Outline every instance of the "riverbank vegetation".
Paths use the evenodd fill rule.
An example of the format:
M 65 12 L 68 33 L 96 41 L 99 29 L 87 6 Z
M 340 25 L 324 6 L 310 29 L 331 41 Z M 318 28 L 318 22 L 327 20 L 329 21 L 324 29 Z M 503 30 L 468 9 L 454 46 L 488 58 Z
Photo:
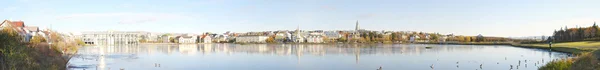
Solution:
M 55 42 L 52 44 L 48 44 L 46 39 L 42 37 L 38 37 L 34 36 L 29 42 L 24 41 L 22 36 L 14 30 L 9 28 L 5 28 L 0 31 L 0 70 L 65 70 L 66 68 L 67 60 L 63 56 L 63 52 L 67 52 L 70 50 L 75 50 L 77 45 L 75 45 L 72 43 L 65 42 L 62 38 L 58 37 L 58 35 L 51 36 L 48 38 L 55 38 L 47 41 Z
M 599 70 L 600 68 L 600 62 L 598 59 L 598 55 L 600 52 L 600 51 L 596 51 L 594 52 L 588 52 L 581 54 L 574 58 L 562 59 L 550 62 L 544 66 L 540 67 L 540 69 L 538 70 Z

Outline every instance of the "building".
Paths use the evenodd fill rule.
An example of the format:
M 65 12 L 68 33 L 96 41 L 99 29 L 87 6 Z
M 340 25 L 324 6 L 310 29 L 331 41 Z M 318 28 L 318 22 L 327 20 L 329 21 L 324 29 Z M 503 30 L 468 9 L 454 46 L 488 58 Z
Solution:
M 227 40 L 228 36 L 226 35 L 217 35 L 213 38 L 209 38 L 213 41 L 216 42 L 228 42 L 228 38 Z
M 184 35 L 186 36 L 182 36 L 178 38 L 178 43 L 183 44 L 190 44 L 197 43 L 197 39 L 198 37 L 194 35 Z
M 286 42 L 290 39 L 291 35 L 288 31 L 278 31 L 275 35 L 275 41 L 280 43 L 285 42 Z
M 19 34 L 19 36 L 23 37 L 24 38 L 20 41 L 23 42 L 29 42 L 29 41 L 32 36 L 31 34 L 27 33 L 29 31 L 25 30 L 25 25 L 23 21 L 15 21 L 5 20 L 1 23 L 0 24 L 0 30 L 5 29 L 5 28 L 12 29 Z
M 212 43 L 212 37 L 208 36 L 210 35 L 204 34 L 206 35 L 202 35 L 200 38 L 200 42 L 203 43 Z
M 83 41 L 87 44 L 94 45 L 107 45 L 124 44 L 138 44 L 143 37 L 145 35 L 149 34 L 148 32 L 134 31 L 96 31 L 92 32 L 82 32 L 82 37 Z
M 162 35 L 164 36 L 160 36 L 160 39 L 162 43 L 170 43 L 171 42 L 170 39 L 175 37 L 167 35 Z
M 343 36 L 337 31 L 325 31 L 324 34 L 327 38 L 333 40 L 341 38 Z
M 306 36 L 302 34 L 305 32 L 300 31 L 299 26 L 298 26 L 296 30 L 294 32 L 291 37 L 292 41 L 296 43 L 301 43 L 305 42 L 305 38 L 303 37 Z
M 147 42 L 161 42 L 159 41 L 161 37 L 159 36 L 162 36 L 157 33 L 150 33 L 144 37 L 147 37 L 145 38 Z
M 267 40 L 268 36 L 238 36 L 236 39 L 236 43 L 266 43 L 266 38 Z
M 317 35 L 311 35 L 306 37 L 307 41 L 307 43 L 324 43 L 323 38 L 323 36 Z

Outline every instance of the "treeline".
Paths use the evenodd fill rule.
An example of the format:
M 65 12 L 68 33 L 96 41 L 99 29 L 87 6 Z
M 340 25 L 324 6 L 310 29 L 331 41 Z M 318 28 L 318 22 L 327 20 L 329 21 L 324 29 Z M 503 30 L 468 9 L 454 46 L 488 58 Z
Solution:
M 600 40 L 600 31 L 598 31 L 599 29 L 595 22 L 594 22 L 593 26 L 589 27 L 583 27 L 569 28 L 565 26 L 564 29 L 562 27 L 561 29 L 557 31 L 555 29 L 554 33 L 553 38 L 550 39 L 554 39 L 553 40 L 558 42 L 575 41 L 592 40 Z

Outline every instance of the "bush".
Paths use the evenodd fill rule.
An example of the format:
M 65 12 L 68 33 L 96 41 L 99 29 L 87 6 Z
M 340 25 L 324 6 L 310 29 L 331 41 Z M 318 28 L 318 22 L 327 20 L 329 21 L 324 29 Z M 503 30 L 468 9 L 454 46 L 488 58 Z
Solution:
M 544 66 L 543 66 L 538 70 L 570 70 L 571 65 L 572 67 L 573 61 L 575 59 L 561 59 L 563 60 L 554 61 L 550 62 Z
M 579 56 L 578 57 L 577 59 L 573 64 L 571 68 L 571 70 L 600 70 L 600 63 L 598 59 L 597 61 L 597 57 L 594 55 L 592 54 L 596 54 L 600 53 L 599 51 L 595 51 L 594 53 L 585 53 Z

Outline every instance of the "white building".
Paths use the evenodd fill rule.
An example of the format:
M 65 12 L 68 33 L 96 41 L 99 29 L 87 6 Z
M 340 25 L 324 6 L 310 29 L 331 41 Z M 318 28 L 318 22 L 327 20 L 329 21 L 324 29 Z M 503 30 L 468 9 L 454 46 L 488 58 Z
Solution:
M 182 44 L 186 43 L 190 44 L 188 43 L 197 43 L 197 38 L 199 38 L 195 35 L 184 35 L 186 36 L 182 36 L 178 38 L 178 43 Z
M 124 44 L 138 44 L 139 42 L 139 40 L 141 40 L 143 35 L 145 35 L 149 34 L 148 32 L 132 31 L 97 31 L 95 32 L 82 32 L 82 37 L 83 41 L 87 44 L 96 45 L 105 45 Z
M 291 37 L 292 41 L 297 43 L 301 43 L 305 42 L 305 38 L 303 37 L 306 37 L 302 34 L 306 32 L 302 32 L 298 30 L 296 30 L 292 35 Z
M 267 40 L 268 36 L 238 36 L 236 39 L 236 43 L 266 43 L 266 38 Z
M 201 43 L 212 43 L 212 37 L 211 37 L 208 35 L 203 35 L 201 38 Z
M 307 38 L 307 43 L 324 43 L 323 38 L 323 36 L 315 35 L 310 35 L 312 36 L 307 36 L 307 37 L 306 40 Z

